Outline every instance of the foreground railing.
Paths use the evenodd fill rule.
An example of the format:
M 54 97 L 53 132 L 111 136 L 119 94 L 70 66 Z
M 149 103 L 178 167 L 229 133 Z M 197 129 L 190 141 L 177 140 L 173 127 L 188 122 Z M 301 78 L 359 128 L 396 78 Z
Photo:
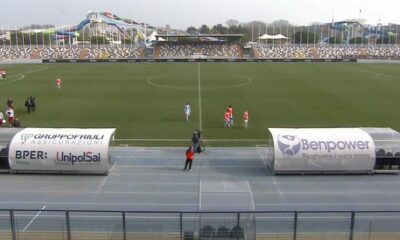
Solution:
M 99 239 L 118 239 L 122 240 L 131 239 L 169 239 L 173 240 L 206 239 L 263 239 L 267 240 L 280 239 L 288 240 L 311 239 L 342 240 L 375 239 L 400 239 L 400 212 L 137 212 L 105 211 L 76 211 L 54 210 L 0 210 L 0 240 L 34 239 L 55 240 L 61 239 L 65 240 L 80 239 L 92 240 Z

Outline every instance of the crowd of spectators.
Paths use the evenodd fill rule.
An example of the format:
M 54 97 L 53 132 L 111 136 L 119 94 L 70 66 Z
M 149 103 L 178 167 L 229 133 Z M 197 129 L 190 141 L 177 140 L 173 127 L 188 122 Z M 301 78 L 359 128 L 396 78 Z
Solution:
M 54 46 L 55 47 L 6 47 L 0 48 L 0 59 L 84 59 L 107 58 L 141 58 L 143 54 L 143 48 L 131 46 L 122 47 L 120 46 L 112 47 L 114 46 L 103 46 L 83 47 L 79 46 L 63 47 L 58 47 Z
M 189 57 L 193 55 L 201 54 L 201 52 L 197 44 L 187 43 L 179 43 L 167 42 L 159 45 L 159 56 L 162 57 Z
M 357 58 L 361 59 L 368 58 L 400 58 L 400 48 L 397 46 L 366 46 L 362 47 L 342 46 L 275 46 L 271 46 L 262 45 L 254 47 L 255 53 L 255 57 L 260 58 L 321 58 L 325 59 L 334 58 L 340 59 L 345 58 Z
M 361 59 L 366 58 L 376 58 L 380 59 L 395 58 L 400 58 L 400 50 L 399 46 L 392 45 L 356 46 L 316 46 L 312 45 L 308 46 L 291 45 L 255 45 L 253 48 L 255 58 L 319 58 L 326 59 L 357 58 Z M 0 60 L 3 59 L 136 59 L 144 57 L 144 48 L 126 45 L 128 46 L 91 45 L 91 47 L 75 46 L 29 47 L 0 47 Z M 154 57 L 167 58 L 189 58 L 196 57 L 229 58 L 240 58 L 242 55 L 241 45 L 235 43 L 215 42 L 181 43 L 175 42 L 167 42 L 159 44 L 156 48 Z
M 168 42 L 170 43 L 163 43 L 159 45 L 159 56 L 162 58 L 178 57 L 179 58 L 187 58 L 199 56 L 219 58 L 237 58 L 241 56 L 241 49 L 240 45 L 233 43 L 210 42 L 188 43 Z

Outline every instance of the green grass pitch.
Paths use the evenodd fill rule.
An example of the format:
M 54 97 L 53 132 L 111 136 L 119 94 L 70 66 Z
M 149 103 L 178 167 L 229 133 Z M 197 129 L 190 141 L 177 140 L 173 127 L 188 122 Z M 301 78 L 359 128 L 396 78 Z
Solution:
M 4 111 L 8 95 L 15 100 L 16 115 L 25 127 L 78 127 L 82 128 L 111 127 L 117 128 L 116 139 L 137 139 L 135 140 L 119 140 L 116 144 L 127 144 L 135 146 L 184 146 L 190 144 L 191 131 L 201 127 L 207 140 L 218 140 L 206 142 L 208 146 L 253 146 L 267 143 L 267 127 L 391 127 L 400 131 L 400 111 L 398 105 L 400 97 L 400 65 L 384 64 L 304 64 L 218 63 L 144 63 L 142 64 L 47 64 L 5 65 L 8 75 L 7 79 L 0 80 L 0 102 Z M 224 112 L 229 104 L 233 105 L 235 126 L 229 130 L 223 127 Z M 36 97 L 37 111 L 28 115 L 24 106 L 25 99 L 31 95 Z M 190 122 L 184 122 L 183 109 L 186 102 L 190 102 L 192 109 L 192 118 Z M 250 117 L 249 126 L 247 130 L 242 127 L 242 112 L 248 109 Z M 63 79 L 62 89 L 56 89 L 55 80 L 58 76 Z M 173 139 L 170 141 L 163 141 L 158 139 Z M 218 141 L 225 139 L 230 141 Z

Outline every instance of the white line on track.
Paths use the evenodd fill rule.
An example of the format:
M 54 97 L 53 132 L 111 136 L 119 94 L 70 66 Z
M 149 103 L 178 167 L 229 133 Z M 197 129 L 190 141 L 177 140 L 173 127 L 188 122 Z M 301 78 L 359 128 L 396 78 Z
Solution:
M 201 186 L 201 179 L 199 182 L 199 191 L 198 196 L 199 194 L 198 207 L 200 211 L 201 209 L 201 205 L 202 207 L 201 202 L 202 204 L 201 197 L 201 190 L 202 192 L 201 188 L 202 184 Z
M 39 211 L 32 219 L 23 229 L 22 232 L 25 232 L 28 228 L 35 220 L 42 212 L 43 211 Z M 44 210 L 47 206 L 48 205 L 44 205 L 41 209 L 42 210 Z
M 176 203 L 120 203 L 112 202 L 100 203 L 92 202 L 94 203 L 82 202 L 18 202 L 12 201 L 14 202 L 0 202 L 0 204 L 24 204 L 22 205 L 29 204 L 44 204 L 44 203 L 48 205 L 97 205 L 102 206 L 100 205 L 109 206 L 115 206 L 119 205 L 128 206 L 177 206 L 182 206 L 180 205 L 189 206 L 197 206 L 197 204 Z
M 111 173 L 113 171 L 117 164 L 115 161 L 111 168 L 109 172 Z
M 171 157 L 159 157 L 141 156 L 129 156 L 129 161 L 133 159 L 161 159 L 159 160 L 168 159 L 176 159 L 181 160 L 182 158 L 181 156 Z M 245 161 L 249 159 L 255 159 L 259 160 L 261 158 L 257 157 L 244 156 L 240 157 L 197 157 L 199 160 L 199 158 L 204 159 L 238 159 L 242 160 L 243 159 Z M 127 156 L 113 156 L 112 159 L 127 159 Z
M 162 166 L 158 165 L 125 165 L 120 167 L 125 168 L 153 168 L 157 169 L 172 168 L 181 168 L 181 165 L 166 165 Z M 220 165 L 212 165 L 205 167 L 214 168 L 259 168 L 263 166 L 259 165 L 261 166 L 249 166 L 244 164 L 242 165 L 231 166 L 227 166 L 224 164 Z
M 265 159 L 263 154 L 259 151 L 259 148 L 257 148 L 257 151 L 263 162 L 266 168 L 268 165 Z
M 251 199 L 251 209 L 249 210 L 255 210 L 255 206 L 253 194 L 251 188 L 249 181 L 246 181 L 248 186 Z
M 175 142 L 188 142 L 191 140 L 187 138 L 183 139 L 153 139 L 137 138 L 133 138 L 131 139 L 115 139 L 115 141 L 156 141 Z M 266 139 L 202 139 L 203 142 L 257 142 L 266 141 Z
M 201 132 L 202 128 L 202 108 L 201 91 L 201 78 L 200 63 L 198 63 L 198 89 L 199 105 L 199 129 Z
M 107 181 L 108 177 L 104 177 L 104 178 L 98 188 L 96 192 L 96 193 L 100 193 L 101 191 L 101 190 Z
M 255 204 L 258 206 L 361 206 L 359 205 L 366 206 L 400 206 L 400 203 L 365 203 L 361 202 L 347 203 L 334 202 L 330 203 L 264 203 L 266 204 L 261 203 Z

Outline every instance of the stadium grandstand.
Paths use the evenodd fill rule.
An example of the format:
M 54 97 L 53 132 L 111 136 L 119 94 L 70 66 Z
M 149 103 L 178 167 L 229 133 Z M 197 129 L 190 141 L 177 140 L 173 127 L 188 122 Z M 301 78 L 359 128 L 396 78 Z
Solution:
M 398 27 L 386 26 L 365 26 L 361 20 L 342 21 L 319 25 L 299 27 L 286 26 L 286 31 L 281 26 L 279 32 L 266 30 L 265 34 L 261 34 L 257 37 L 251 36 L 251 42 L 243 42 L 245 34 L 194 34 L 169 28 L 162 28 L 120 17 L 112 13 L 96 11 L 89 11 L 85 19 L 76 25 L 72 25 L 57 27 L 50 25 L 23 27 L 16 29 L 7 29 L 3 27 L 0 33 L 0 59 L 6 60 L 21 59 L 142 59 L 180 59 L 184 58 L 247 59 L 368 59 L 400 59 L 399 38 Z
M 82 21 L 66 26 L 36 25 L 0 29 L 0 100 L 4 105 L 0 112 L 0 240 L 101 240 L 105 239 L 132 240 L 273 240 L 280 239 L 307 240 L 385 240 L 400 239 L 400 186 L 396 184 L 400 174 L 400 113 L 397 109 L 398 90 L 400 86 L 400 25 L 370 26 L 358 19 L 300 26 L 291 25 L 269 26 L 238 25 L 231 28 L 217 25 L 205 32 L 200 29 L 176 30 L 169 26 L 161 27 L 102 11 L 89 11 Z M 305 64 L 285 64 L 298 61 Z

